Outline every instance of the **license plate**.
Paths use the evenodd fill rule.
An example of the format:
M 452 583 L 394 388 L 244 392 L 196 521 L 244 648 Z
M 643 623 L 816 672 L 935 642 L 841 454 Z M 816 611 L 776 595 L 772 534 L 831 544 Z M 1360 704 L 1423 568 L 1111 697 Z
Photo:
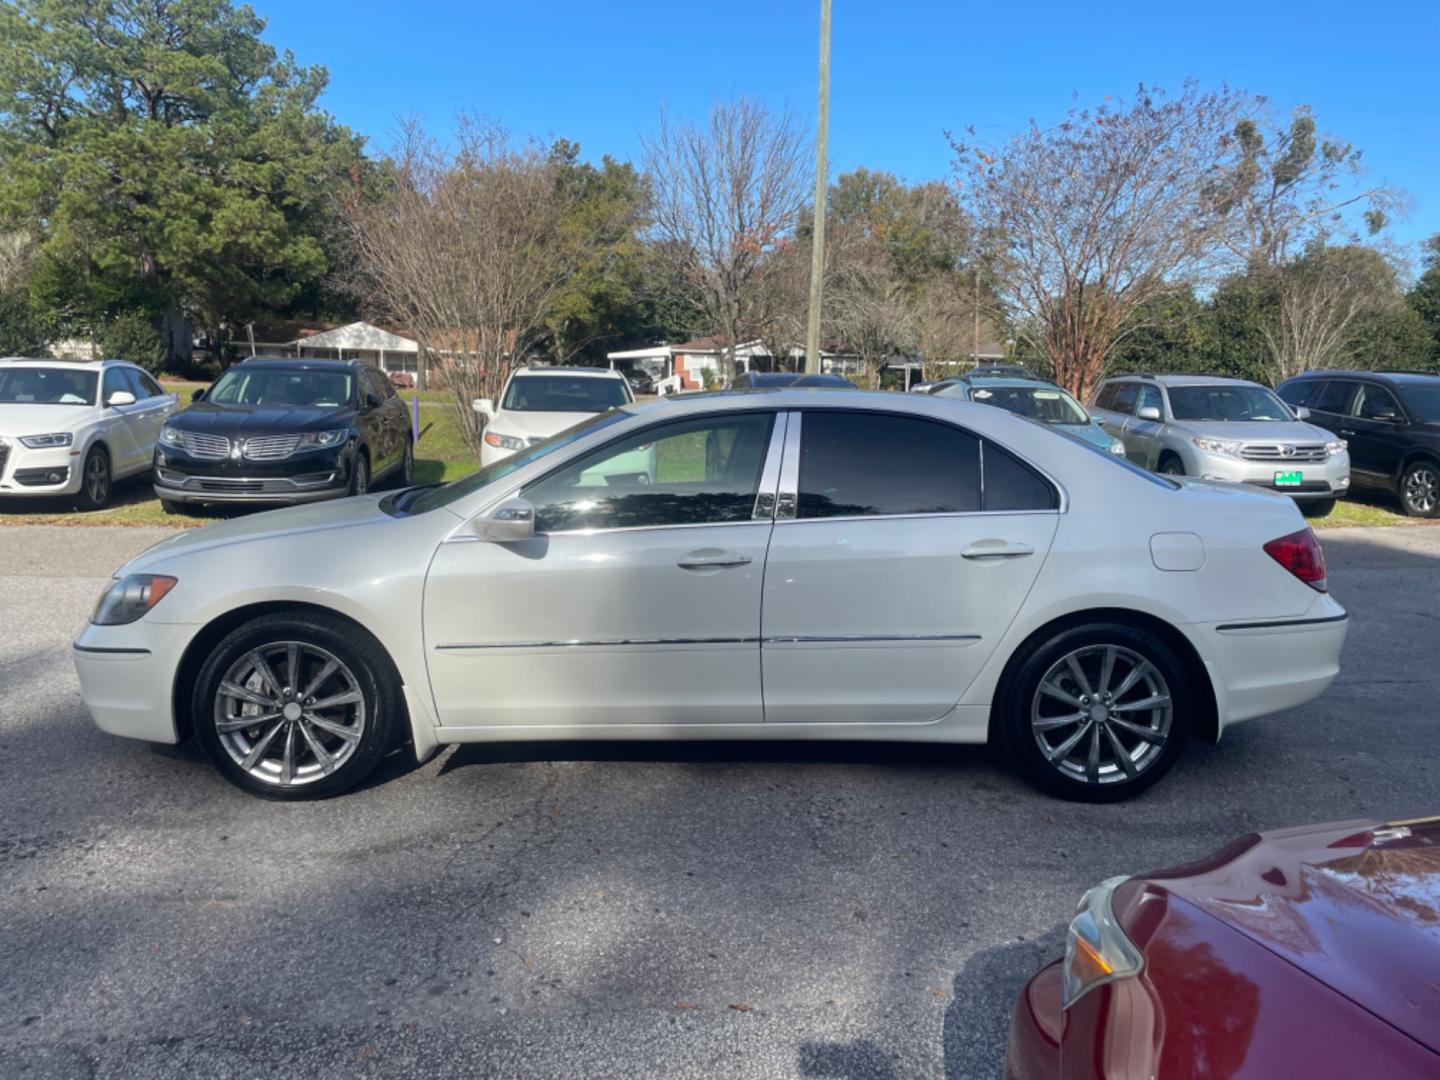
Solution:
M 1300 486 L 1303 482 L 1303 472 L 1299 470 L 1276 472 L 1274 475 L 1274 483 L 1277 487 Z

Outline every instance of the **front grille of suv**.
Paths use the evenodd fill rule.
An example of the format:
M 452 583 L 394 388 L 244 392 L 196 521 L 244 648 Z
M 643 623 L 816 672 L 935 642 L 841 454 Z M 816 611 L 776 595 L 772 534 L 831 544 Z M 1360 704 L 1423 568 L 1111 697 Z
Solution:
M 245 441 L 243 453 L 246 458 L 252 460 L 278 460 L 286 458 L 293 454 L 299 444 L 301 436 L 297 434 L 252 437 Z
M 1324 444 L 1246 444 L 1241 449 L 1241 456 L 1247 460 L 1288 463 L 1311 463 L 1324 462 L 1327 458 L 1327 452 Z
M 230 441 L 227 437 L 187 431 L 184 435 L 184 446 L 194 457 L 222 459 L 228 456 L 230 449 Z

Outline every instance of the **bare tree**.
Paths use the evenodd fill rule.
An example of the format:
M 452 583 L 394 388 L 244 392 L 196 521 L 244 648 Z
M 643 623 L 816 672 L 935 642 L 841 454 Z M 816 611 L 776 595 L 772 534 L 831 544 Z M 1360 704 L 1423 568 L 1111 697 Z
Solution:
M 1283 267 L 1267 272 L 1262 280 L 1269 288 L 1272 311 L 1261 325 L 1272 374 L 1276 382 L 1308 370 L 1345 366 L 1367 317 L 1404 304 L 1394 270 L 1378 250 L 1357 245 L 1329 247 L 1316 240 L 1305 254 Z
M 591 240 L 581 228 L 559 228 L 573 194 L 557 181 L 556 164 L 537 143 L 514 144 L 502 128 L 462 117 L 451 151 L 443 149 L 413 121 L 405 122 L 397 149 L 382 164 L 388 178 L 380 198 L 356 200 L 346 208 L 368 306 L 374 316 L 409 330 L 440 369 L 452 394 L 468 444 L 478 453 L 482 431 L 471 408 L 472 398 L 496 398 L 514 365 L 543 333 L 546 314 Z
M 743 97 L 711 108 L 707 124 L 673 123 L 663 111 L 658 134 L 644 141 L 644 160 L 654 190 L 654 230 L 659 250 L 669 258 L 697 308 L 698 320 L 725 339 L 727 364 L 733 371 L 735 347 L 758 332 L 765 319 L 762 269 L 766 259 L 793 228 L 809 184 L 807 141 L 791 113 L 773 114 L 759 101 Z
M 1216 208 L 1230 220 L 1226 245 L 1251 268 L 1279 266 L 1297 257 L 1317 239 L 1353 241 L 1380 231 L 1406 204 L 1402 191 L 1388 184 L 1365 184 L 1360 150 L 1319 133 L 1308 105 L 1294 111 L 1288 127 L 1272 129 L 1267 135 L 1265 116 L 1240 118 L 1232 132 L 1240 159 L 1212 189 Z
M 1228 184 L 1237 164 L 1233 128 L 1257 104 L 1252 97 L 1226 89 L 1205 94 L 1189 83 L 1178 97 L 1141 87 L 1133 101 L 1094 110 L 1072 109 L 1061 124 L 1044 131 L 1035 125 L 995 150 L 954 143 L 964 202 L 984 234 L 1002 238 L 992 255 L 1005 298 L 1022 323 L 1038 327 L 1058 381 L 1080 397 L 1086 397 L 1100 376 L 1110 352 L 1154 297 L 1213 278 L 1223 263 L 1226 213 L 1216 205 L 1216 186 Z
M 906 280 L 899 274 L 887 248 L 869 232 L 841 230 L 829 240 L 834 246 L 834 263 L 828 270 L 827 320 L 838 340 L 858 355 L 871 388 L 879 388 L 883 367 L 891 356 L 913 350 L 918 342 L 917 321 Z

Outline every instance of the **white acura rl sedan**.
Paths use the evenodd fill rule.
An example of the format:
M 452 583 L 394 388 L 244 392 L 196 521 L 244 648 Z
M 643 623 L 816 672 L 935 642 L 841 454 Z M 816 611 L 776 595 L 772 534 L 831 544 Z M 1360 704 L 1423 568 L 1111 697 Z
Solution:
M 101 729 L 169 744 L 195 736 L 224 775 L 253 792 L 283 799 L 331 795 L 355 785 L 384 755 L 408 743 L 421 761 L 443 744 L 503 740 L 638 739 L 839 739 L 1001 744 L 1028 779 L 1061 797 L 1112 801 L 1141 791 L 1171 768 L 1188 736 L 1215 741 L 1227 725 L 1309 702 L 1335 678 L 1347 614 L 1326 592 L 1323 554 L 1291 499 L 1257 490 L 1156 476 L 1005 410 L 921 395 L 784 390 L 700 394 L 609 411 L 450 484 L 264 513 L 176 535 L 122 566 L 73 646 L 84 699 Z

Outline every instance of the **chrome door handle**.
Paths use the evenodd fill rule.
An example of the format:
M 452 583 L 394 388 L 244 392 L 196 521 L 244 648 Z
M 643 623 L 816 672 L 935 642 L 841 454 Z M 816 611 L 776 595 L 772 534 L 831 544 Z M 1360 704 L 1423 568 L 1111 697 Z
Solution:
M 689 570 L 718 569 L 747 565 L 752 562 L 752 557 L 744 554 L 733 552 L 705 553 L 693 552 L 679 559 L 677 564 L 680 568 Z
M 985 540 L 974 543 L 961 552 L 961 556 L 968 560 L 1007 559 L 1025 557 L 1034 554 L 1034 548 L 1028 545 L 1019 543 L 1011 543 L 1001 540 Z
M 1351 429 L 1345 429 L 1341 428 L 1338 433 L 1342 436 L 1346 436 L 1347 437 L 1352 436 L 1356 433 Z

